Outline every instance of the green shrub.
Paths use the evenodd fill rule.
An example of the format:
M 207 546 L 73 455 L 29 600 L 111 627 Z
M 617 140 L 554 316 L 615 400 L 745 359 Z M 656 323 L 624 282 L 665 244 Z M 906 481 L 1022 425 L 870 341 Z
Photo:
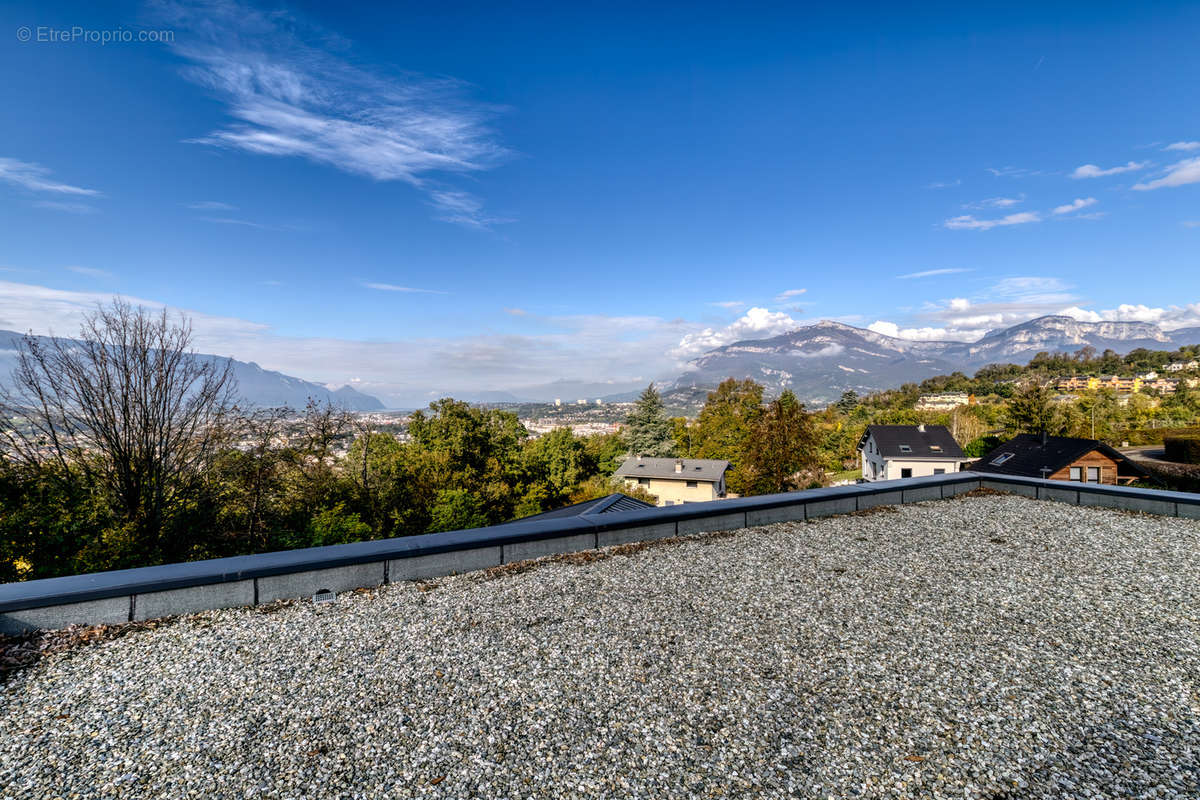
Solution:
M 1200 436 L 1192 435 L 1188 436 L 1170 436 L 1164 438 L 1165 453 L 1167 460 L 1179 463 L 1200 464 Z

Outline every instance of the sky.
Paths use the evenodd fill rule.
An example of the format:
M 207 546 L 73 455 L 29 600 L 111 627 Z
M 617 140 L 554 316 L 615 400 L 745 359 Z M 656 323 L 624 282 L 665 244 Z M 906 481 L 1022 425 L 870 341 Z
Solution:
M 1195 4 L 933 4 L 901 11 L 894 4 L 839 6 L 592 4 L 55 3 L 9 3 L 0 10 L 0 328 L 72 335 L 83 313 L 116 295 L 188 315 L 199 348 L 333 386 L 350 384 L 395 406 L 417 406 L 439 396 L 583 381 L 618 391 L 672 377 L 706 349 L 830 319 L 906 338 L 966 340 L 1044 314 L 1157 322 L 1167 328 L 1200 324 L 1200 7 Z

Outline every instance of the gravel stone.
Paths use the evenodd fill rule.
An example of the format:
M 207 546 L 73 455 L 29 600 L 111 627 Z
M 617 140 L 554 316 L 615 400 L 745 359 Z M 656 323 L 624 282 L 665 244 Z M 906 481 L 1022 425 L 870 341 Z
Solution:
M 208 612 L 47 656 L 0 683 L 0 797 L 7 798 L 521 798 L 1196 798 L 1200 787 L 1200 522 L 992 495 L 968 497 L 578 555 L 338 597 L 336 602 Z

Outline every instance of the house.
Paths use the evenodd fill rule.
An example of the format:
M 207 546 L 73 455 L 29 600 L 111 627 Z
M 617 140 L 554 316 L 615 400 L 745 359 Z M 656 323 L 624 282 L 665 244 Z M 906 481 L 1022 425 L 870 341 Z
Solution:
M 966 456 L 945 425 L 869 425 L 857 446 L 861 454 L 862 476 L 867 481 L 888 480 L 958 472 Z
M 1186 362 L 1172 362 L 1165 367 L 1166 371 L 1175 372 L 1186 370 L 1196 370 L 1200 364 L 1195 360 L 1191 360 Z
M 639 487 L 658 497 L 658 506 L 666 506 L 694 502 L 703 502 L 723 498 L 726 494 L 725 474 L 730 465 L 726 460 L 664 458 L 646 457 L 639 455 L 626 459 L 616 472 L 616 477 L 621 477 L 630 488 Z
M 1126 484 L 1147 477 L 1145 470 L 1110 446 L 1093 439 L 1026 434 L 1022 434 L 995 448 L 969 467 L 972 471 L 1069 481 L 1110 484 Z
M 973 404 L 975 400 L 974 396 L 964 392 L 955 392 L 924 395 L 920 396 L 915 406 L 916 410 L 951 410 L 959 406 Z

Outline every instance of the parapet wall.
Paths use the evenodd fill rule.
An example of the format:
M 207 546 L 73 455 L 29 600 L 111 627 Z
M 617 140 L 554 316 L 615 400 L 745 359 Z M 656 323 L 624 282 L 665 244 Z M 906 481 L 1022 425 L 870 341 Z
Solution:
M 517 522 L 492 527 L 64 577 L 0 585 L 0 633 L 11 634 L 36 629 L 53 629 L 75 624 L 115 624 L 221 608 L 258 605 L 285 598 L 309 597 L 321 590 L 339 592 L 362 587 L 462 573 L 539 557 L 683 535 L 810 519 L 872 508 L 949 498 L 983 487 L 1041 499 L 1200 519 L 1200 494 L 1170 492 L 964 472 L 951 474 L 580 517 Z

